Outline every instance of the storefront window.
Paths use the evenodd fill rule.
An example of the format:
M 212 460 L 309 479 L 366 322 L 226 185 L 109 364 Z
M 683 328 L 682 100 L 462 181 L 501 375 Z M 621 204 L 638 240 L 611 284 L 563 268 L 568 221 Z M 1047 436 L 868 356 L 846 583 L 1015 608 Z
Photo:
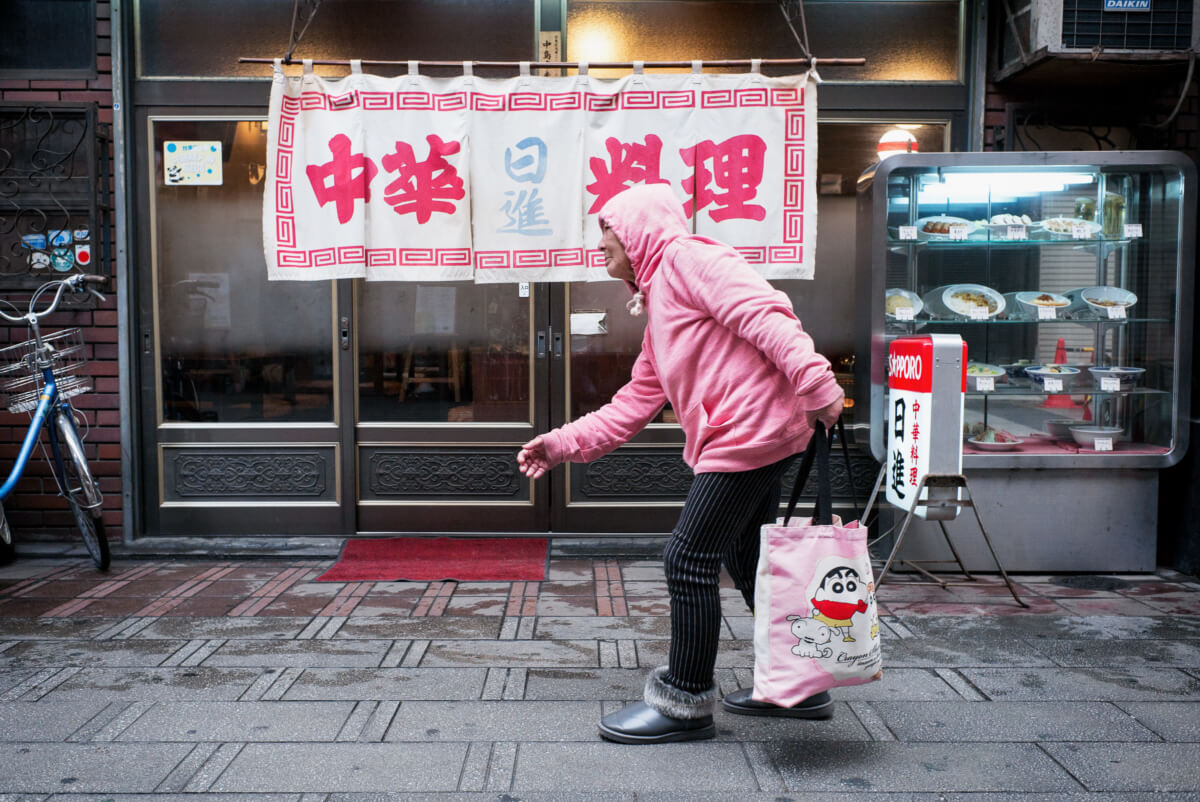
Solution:
M 154 120 L 152 164 L 157 336 L 160 361 L 160 411 L 162 420 L 212 423 L 333 421 L 333 344 L 332 283 L 328 282 L 268 282 L 261 245 L 262 199 L 266 141 L 266 122 L 209 120 L 197 121 Z M 171 153 L 194 143 L 203 143 L 217 154 L 209 167 L 215 173 L 198 184 L 176 172 Z M 170 184 L 163 172 L 171 169 Z
M 567 55 L 572 60 L 604 61 L 625 60 L 670 60 L 799 57 L 802 53 L 776 2 L 693 2 L 689 0 L 586 0 L 568 2 Z M 865 67 L 831 67 L 821 72 L 826 81 L 868 82 L 899 81 L 939 82 L 960 80 L 960 33 L 961 3 L 956 0 L 909 0 L 874 2 L 863 0 L 808 0 L 804 5 L 810 48 L 819 57 L 865 57 Z M 794 67 L 773 72 L 795 72 Z
M 530 298 L 521 298 L 518 284 L 359 282 L 358 316 L 359 372 L 359 421 L 365 422 L 399 423 L 406 422 L 530 422 L 531 414 Z

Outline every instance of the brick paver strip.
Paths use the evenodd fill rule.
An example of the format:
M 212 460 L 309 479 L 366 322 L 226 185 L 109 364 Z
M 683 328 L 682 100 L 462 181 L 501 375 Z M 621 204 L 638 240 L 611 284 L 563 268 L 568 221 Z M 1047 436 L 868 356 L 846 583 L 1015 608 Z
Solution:
M 411 614 L 412 617 L 441 616 L 445 610 L 450 598 L 456 589 L 457 583 L 453 581 L 431 582 Z
M 258 589 L 252 592 L 249 598 L 228 612 L 227 616 L 253 616 L 266 607 L 283 593 L 286 589 L 300 580 L 308 569 L 304 567 L 293 567 L 282 572 Z
M 164 594 L 157 600 L 138 611 L 135 615 L 140 616 L 159 616 L 182 603 L 187 599 L 199 593 L 224 576 L 236 570 L 238 566 L 233 563 L 221 563 L 191 578 Z
M 3 592 L 0 596 L 18 597 L 23 596 L 31 591 L 52 581 L 70 576 L 82 565 L 82 560 L 62 566 L 50 569 L 43 573 L 28 578 L 13 585 Z
M 318 615 L 323 616 L 346 616 L 351 613 L 374 586 L 374 582 L 355 582 L 346 584 L 335 596 Z
M 597 615 L 602 616 L 623 617 L 628 615 L 628 609 L 621 577 L 619 565 L 615 560 L 595 561 L 594 569 Z

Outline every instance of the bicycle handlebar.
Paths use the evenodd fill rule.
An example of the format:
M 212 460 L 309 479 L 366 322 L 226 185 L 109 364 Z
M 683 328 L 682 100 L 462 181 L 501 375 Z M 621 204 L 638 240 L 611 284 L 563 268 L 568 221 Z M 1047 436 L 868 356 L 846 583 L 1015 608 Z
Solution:
M 105 286 L 108 282 L 108 277 L 90 274 L 76 274 L 63 279 L 56 279 L 45 283 L 35 290 L 29 302 L 29 310 L 26 314 L 18 316 L 9 315 L 0 308 L 0 317 L 14 323 L 31 323 L 37 319 L 55 312 L 63 294 L 68 288 L 77 293 L 91 292 L 104 300 L 104 296 L 86 285 Z M 39 312 L 35 312 L 35 306 L 44 293 L 56 287 L 54 298 L 46 308 Z

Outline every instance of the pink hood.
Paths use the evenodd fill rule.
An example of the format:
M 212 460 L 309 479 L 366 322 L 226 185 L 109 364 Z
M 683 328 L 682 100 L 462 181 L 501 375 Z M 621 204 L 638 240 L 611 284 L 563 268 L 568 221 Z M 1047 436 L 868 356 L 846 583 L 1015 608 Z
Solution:
M 667 184 L 634 186 L 611 199 L 599 214 L 624 246 L 634 270 L 636 288 L 644 293 L 648 327 L 630 381 L 602 408 L 543 436 L 550 462 L 595 460 L 632 438 L 670 401 L 686 436 L 683 458 L 697 472 L 742 471 L 768 465 L 804 449 L 811 434 L 804 411 L 822 409 L 837 399 L 839 391 L 828 361 L 814 351 L 812 340 L 803 330 L 786 295 L 772 288 L 733 248 L 708 238 L 691 234 L 679 200 Z

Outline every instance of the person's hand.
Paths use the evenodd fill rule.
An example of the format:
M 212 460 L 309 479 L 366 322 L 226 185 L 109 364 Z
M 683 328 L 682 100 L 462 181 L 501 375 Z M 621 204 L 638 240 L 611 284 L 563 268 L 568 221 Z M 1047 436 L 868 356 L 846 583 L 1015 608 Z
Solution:
M 538 436 L 524 445 L 516 458 L 520 470 L 526 477 L 535 480 L 541 477 L 550 468 L 545 449 L 545 445 L 542 437 Z
M 836 400 L 822 409 L 806 410 L 807 421 L 810 427 L 815 429 L 815 425 L 818 420 L 825 425 L 826 430 L 831 430 L 843 411 L 845 397 L 843 391 L 839 386 Z

